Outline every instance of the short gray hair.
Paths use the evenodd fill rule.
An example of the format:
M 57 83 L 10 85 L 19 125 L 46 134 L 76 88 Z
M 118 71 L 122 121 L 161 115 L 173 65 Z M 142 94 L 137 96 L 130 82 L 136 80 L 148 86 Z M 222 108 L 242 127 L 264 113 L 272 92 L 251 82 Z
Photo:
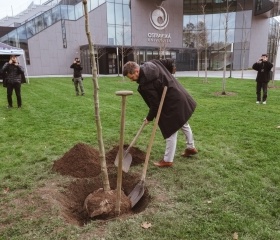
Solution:
M 133 74 L 135 70 L 139 68 L 139 66 L 136 62 L 130 61 L 128 61 L 125 65 L 124 63 L 123 70 L 123 76 L 127 76 L 127 74 Z

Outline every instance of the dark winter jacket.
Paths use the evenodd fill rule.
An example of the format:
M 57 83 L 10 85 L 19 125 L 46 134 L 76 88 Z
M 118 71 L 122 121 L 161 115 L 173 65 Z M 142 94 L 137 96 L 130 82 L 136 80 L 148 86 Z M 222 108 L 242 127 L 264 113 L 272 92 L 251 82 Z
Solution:
M 74 63 L 69 67 L 74 69 L 73 77 L 76 78 L 82 77 L 82 70 L 83 68 L 80 64 Z
M 273 64 L 267 61 L 263 61 L 259 63 L 259 62 L 254 63 L 252 67 L 254 70 L 258 71 L 256 79 L 257 82 L 262 82 L 267 83 L 271 80 L 270 77 L 270 72 L 273 66 Z
M 188 93 L 184 88 L 174 77 L 162 63 L 158 60 L 151 60 L 153 61 L 147 62 L 140 66 L 140 72 L 139 77 L 137 82 L 139 85 L 138 90 L 141 95 L 148 106 L 149 110 L 147 117 L 146 117 L 148 121 L 152 121 L 156 116 L 160 101 L 164 86 L 168 87 L 161 114 L 159 121 L 159 126 L 161 130 L 162 134 L 165 139 L 169 137 L 181 128 L 190 118 L 194 111 L 196 107 L 196 103 L 192 97 Z
M 22 77 L 22 76 L 24 73 L 24 72 L 23 68 L 19 65 L 11 64 L 8 62 L 6 63 L 5 63 L 2 69 L 2 72 L 5 78 L 6 83 L 17 83 L 15 82 L 21 83 Z

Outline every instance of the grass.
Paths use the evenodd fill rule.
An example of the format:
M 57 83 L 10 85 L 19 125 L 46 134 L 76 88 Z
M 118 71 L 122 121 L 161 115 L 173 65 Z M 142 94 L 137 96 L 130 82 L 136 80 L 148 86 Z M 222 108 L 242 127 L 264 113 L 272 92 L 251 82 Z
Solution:
M 150 163 L 147 174 L 147 184 L 153 198 L 160 196 L 165 198 L 165 205 L 152 200 L 146 211 L 128 218 L 106 222 L 105 229 L 102 234 L 96 234 L 101 222 L 93 222 L 83 227 L 79 227 L 65 223 L 55 207 L 47 211 L 44 204 L 40 205 L 33 193 L 46 186 L 54 180 L 63 181 L 51 169 L 53 162 L 80 141 L 98 148 L 94 116 L 92 83 L 90 77 L 84 80 L 86 96 L 76 98 L 71 78 L 45 78 L 35 79 L 31 78 L 30 83 L 22 86 L 23 109 L 19 110 L 15 108 L 10 110 L 6 109 L 6 89 L 1 88 L 0 101 L 1 150 L 0 155 L 0 239 L 107 239 L 125 239 L 142 240 L 147 239 L 230 240 L 236 231 L 241 240 L 280 240 L 280 191 L 279 187 L 280 165 L 279 161 L 280 129 L 275 128 L 280 125 L 279 90 L 280 83 L 276 82 L 277 88 L 269 89 L 267 105 L 255 105 L 255 80 L 227 79 L 226 91 L 232 93 L 226 97 L 215 93 L 222 91 L 222 80 L 214 78 L 205 83 L 199 78 L 179 78 L 180 81 L 197 101 L 197 109 L 189 122 L 194 133 L 196 146 L 200 153 L 192 159 L 185 159 L 179 156 L 185 145 L 182 133 L 178 135 L 177 150 L 173 169 L 158 169 Z M 137 91 L 137 85 L 119 77 L 99 78 L 100 90 L 99 94 L 104 143 L 106 151 L 119 142 L 121 98 L 114 93 L 119 90 L 134 90 L 134 95 L 127 97 L 125 142 L 129 143 L 137 132 L 147 112 L 147 107 Z M 166 144 L 158 130 L 151 154 L 151 162 L 162 158 Z M 149 140 L 152 124 L 145 128 L 136 145 L 145 152 Z M 141 229 L 141 224 L 146 221 L 153 225 L 150 229 Z M 153 180 L 160 183 L 160 188 L 153 188 Z M 45 202 L 46 206 L 53 204 Z

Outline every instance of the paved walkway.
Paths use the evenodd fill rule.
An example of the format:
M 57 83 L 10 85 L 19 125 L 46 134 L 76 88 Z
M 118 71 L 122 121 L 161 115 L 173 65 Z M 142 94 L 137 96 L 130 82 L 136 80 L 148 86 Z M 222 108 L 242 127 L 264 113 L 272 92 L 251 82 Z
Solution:
M 206 76 L 204 71 L 200 71 L 198 75 L 198 71 L 179 71 L 175 73 L 175 77 L 202 77 Z M 255 79 L 257 74 L 258 73 L 254 70 L 244 70 L 243 73 L 243 78 L 246 79 Z M 231 71 L 226 71 L 226 76 L 228 79 L 231 75 L 232 78 L 240 78 L 241 80 L 242 72 L 243 71 L 235 71 L 229 72 Z M 214 77 L 218 77 L 222 78 L 223 76 L 223 71 L 209 71 L 208 70 L 207 75 L 209 78 Z M 53 75 L 45 76 L 47 75 L 41 76 L 29 76 L 29 78 L 52 77 L 72 77 L 72 73 L 71 75 Z M 280 71 L 276 70 L 275 76 L 275 80 L 280 80 Z M 114 74 L 110 75 L 98 75 L 101 77 L 116 77 L 117 75 L 118 74 Z M 83 74 L 84 77 L 89 77 L 92 75 L 88 74 Z M 122 76 L 121 73 L 120 76 Z
M 205 76 L 205 72 L 204 71 L 200 71 L 198 76 L 198 71 L 183 71 L 181 72 L 176 72 L 175 76 L 178 77 L 188 76 L 189 77 L 203 77 Z M 257 74 L 258 73 L 254 70 L 244 70 L 243 73 L 243 79 L 255 79 Z M 242 71 L 235 71 L 229 72 L 231 71 L 226 71 L 226 76 L 227 78 L 231 76 L 233 78 L 242 78 Z M 208 71 L 207 74 L 208 77 L 223 77 L 223 71 Z M 280 72 L 276 70 L 275 76 L 275 80 L 280 80 Z

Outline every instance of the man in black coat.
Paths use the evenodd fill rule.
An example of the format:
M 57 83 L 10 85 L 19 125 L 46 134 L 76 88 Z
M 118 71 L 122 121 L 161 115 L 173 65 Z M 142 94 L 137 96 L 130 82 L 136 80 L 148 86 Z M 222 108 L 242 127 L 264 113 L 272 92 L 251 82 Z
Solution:
M 13 90 L 15 90 L 16 98 L 17 96 L 17 104 L 18 108 L 21 108 L 22 106 L 21 90 L 22 76 L 24 74 L 24 70 L 19 64 L 15 55 L 11 55 L 10 58 L 9 62 L 5 63 L 2 69 L 2 71 L 5 76 L 5 81 L 7 89 L 7 98 L 8 104 L 7 108 L 12 108 L 13 106 L 13 102 L 12 98 Z
M 173 161 L 176 149 L 177 139 L 177 130 L 182 129 L 186 137 L 187 146 L 182 156 L 188 157 L 197 153 L 194 143 L 193 134 L 188 122 L 196 107 L 196 103 L 193 99 L 180 83 L 176 80 L 172 74 L 174 67 L 173 61 L 170 58 L 165 60 L 153 60 L 144 63 L 140 66 L 135 62 L 127 62 L 123 68 L 123 75 L 138 83 L 138 91 L 148 106 L 149 107 L 149 111 L 145 119 L 146 124 L 153 120 L 156 116 L 160 101 L 164 86 L 168 87 L 160 118 L 159 119 L 159 126 L 163 136 L 166 141 L 166 147 L 164 157 L 161 161 L 154 163 L 157 167 L 169 167 L 173 165 Z
M 266 104 L 267 95 L 267 91 L 268 83 L 271 79 L 270 78 L 270 72 L 273 66 L 273 64 L 268 61 L 268 57 L 267 54 L 262 54 L 261 58 L 255 63 L 253 64 L 252 68 L 257 71 L 258 71 L 256 80 L 257 84 L 256 89 L 257 99 L 256 103 L 259 104 L 261 101 L 261 90 L 263 91 L 262 102 L 264 104 Z

